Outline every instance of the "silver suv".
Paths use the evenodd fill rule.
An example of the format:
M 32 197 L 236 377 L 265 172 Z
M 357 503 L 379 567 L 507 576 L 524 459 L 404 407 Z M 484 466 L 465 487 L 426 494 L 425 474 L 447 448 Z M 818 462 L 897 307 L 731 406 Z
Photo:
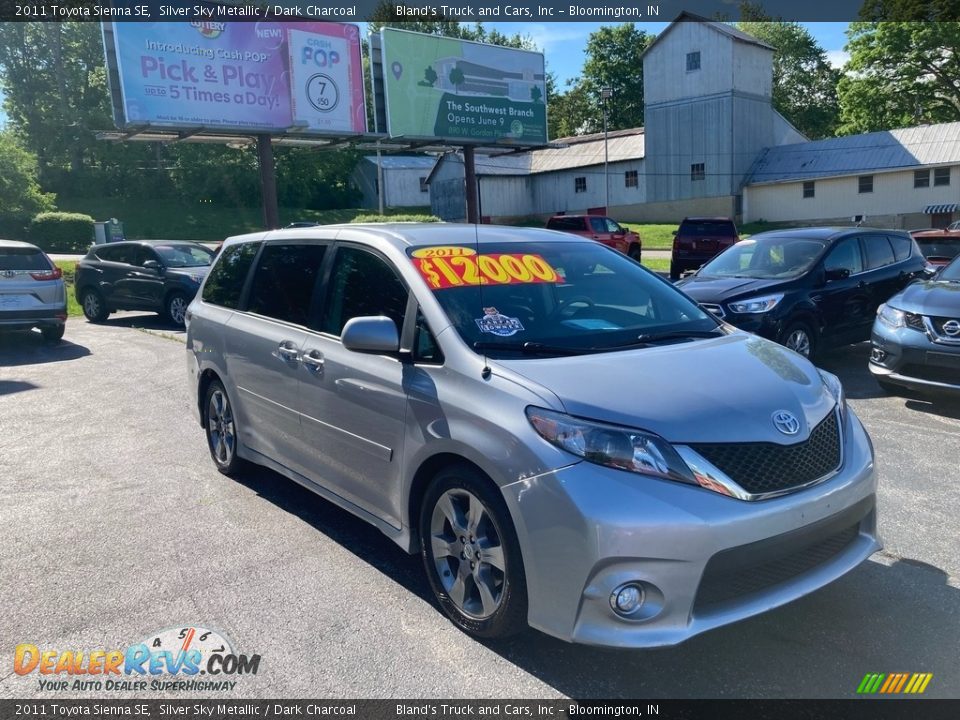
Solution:
M 459 627 L 480 637 L 499 637 L 532 626 L 564 640 L 619 647 L 670 646 L 703 631 L 782 605 L 839 578 L 877 550 L 873 448 L 835 377 L 781 346 L 726 325 L 634 260 L 592 241 L 537 229 L 412 224 L 302 228 L 229 238 L 188 313 L 187 361 L 191 398 L 217 468 L 232 475 L 247 461 L 273 469 L 366 520 L 411 553 L 419 553 L 440 606 Z
M 0 331 L 40 329 L 44 339 L 50 342 L 57 342 L 63 337 L 67 315 L 65 286 L 61 271 L 40 248 L 24 242 L 5 240 L 0 240 Z

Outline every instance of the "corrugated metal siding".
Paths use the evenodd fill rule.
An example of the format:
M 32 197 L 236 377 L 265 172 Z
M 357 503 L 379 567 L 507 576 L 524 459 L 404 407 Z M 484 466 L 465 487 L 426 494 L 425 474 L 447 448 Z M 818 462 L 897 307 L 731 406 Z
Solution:
M 872 133 L 771 148 L 758 163 L 751 177 L 751 183 L 760 183 L 859 174 L 877 170 L 914 166 L 960 163 L 960 123 L 941 124 Z

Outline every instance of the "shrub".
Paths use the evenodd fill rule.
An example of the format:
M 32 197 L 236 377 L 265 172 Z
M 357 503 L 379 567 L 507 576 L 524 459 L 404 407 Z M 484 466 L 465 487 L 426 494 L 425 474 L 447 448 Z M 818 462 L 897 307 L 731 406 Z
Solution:
M 366 214 L 362 214 L 355 217 L 351 222 L 356 223 L 383 223 L 406 222 L 425 223 L 442 222 L 437 216 L 422 214 L 412 214 L 406 215 L 404 214 L 392 215 Z
M 30 241 L 48 252 L 77 252 L 86 251 L 93 241 L 94 237 L 94 219 L 88 215 L 78 213 L 56 212 L 47 212 L 35 216 L 30 226 L 29 233 Z

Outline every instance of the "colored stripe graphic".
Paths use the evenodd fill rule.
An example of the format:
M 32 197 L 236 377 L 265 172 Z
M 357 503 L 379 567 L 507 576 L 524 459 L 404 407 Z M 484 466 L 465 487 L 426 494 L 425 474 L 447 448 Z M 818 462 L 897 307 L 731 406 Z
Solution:
M 863 678 L 857 689 L 857 694 L 923 694 L 933 677 L 932 673 L 867 673 Z

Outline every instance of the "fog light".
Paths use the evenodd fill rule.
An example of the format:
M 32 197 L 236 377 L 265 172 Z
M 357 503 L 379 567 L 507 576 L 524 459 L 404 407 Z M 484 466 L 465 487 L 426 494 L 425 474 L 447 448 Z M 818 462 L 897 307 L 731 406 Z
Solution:
M 610 604 L 614 611 L 621 615 L 630 615 L 637 611 L 643 603 L 644 599 L 644 591 L 640 585 L 633 583 L 629 583 L 619 587 L 612 592 L 610 599 Z
M 886 358 L 887 354 L 885 351 L 877 347 L 874 347 L 871 352 L 871 360 L 876 363 L 882 363 L 885 358 Z

